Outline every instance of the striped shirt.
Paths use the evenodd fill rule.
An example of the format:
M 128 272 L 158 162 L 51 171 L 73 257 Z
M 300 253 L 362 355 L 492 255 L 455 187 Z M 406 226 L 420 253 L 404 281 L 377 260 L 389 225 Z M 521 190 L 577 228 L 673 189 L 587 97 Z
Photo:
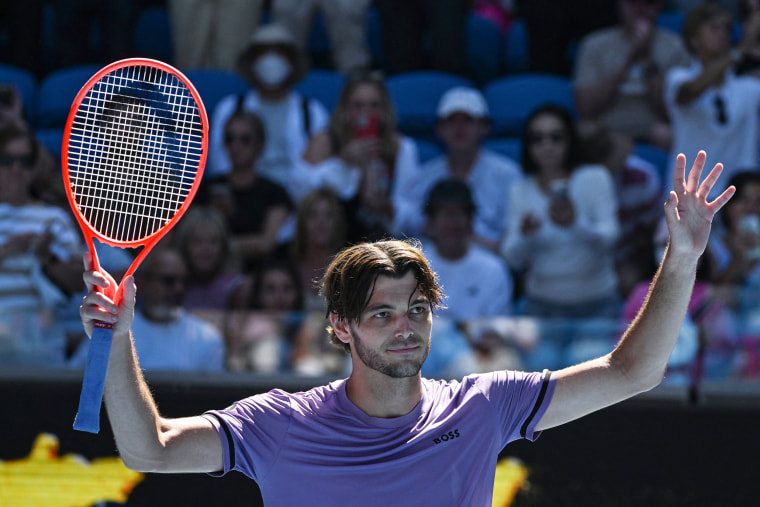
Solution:
M 50 253 L 62 261 L 66 261 L 83 252 L 79 234 L 70 217 L 63 208 L 42 204 L 32 204 L 18 207 L 5 203 L 0 203 L 0 247 L 16 236 L 27 234 L 37 234 L 42 235 L 50 230 L 53 238 L 49 248 Z M 42 266 L 31 248 L 28 252 L 9 256 L 0 260 L 0 311 L 35 310 L 45 306 L 54 306 L 65 301 L 65 296 L 58 287 L 43 274 Z

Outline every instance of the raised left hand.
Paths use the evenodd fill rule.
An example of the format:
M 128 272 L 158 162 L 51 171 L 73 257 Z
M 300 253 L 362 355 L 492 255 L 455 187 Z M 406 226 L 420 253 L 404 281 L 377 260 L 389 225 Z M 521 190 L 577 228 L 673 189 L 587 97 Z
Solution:
M 735 187 L 731 186 L 711 202 L 707 202 L 706 198 L 723 170 L 722 163 L 716 164 L 704 180 L 700 181 L 706 158 L 706 153 L 700 150 L 686 179 L 685 174 L 686 159 L 682 153 L 677 156 L 673 178 L 673 188 L 665 205 L 665 216 L 670 236 L 669 250 L 676 254 L 700 257 L 706 248 L 714 215 L 725 205 L 735 192 Z

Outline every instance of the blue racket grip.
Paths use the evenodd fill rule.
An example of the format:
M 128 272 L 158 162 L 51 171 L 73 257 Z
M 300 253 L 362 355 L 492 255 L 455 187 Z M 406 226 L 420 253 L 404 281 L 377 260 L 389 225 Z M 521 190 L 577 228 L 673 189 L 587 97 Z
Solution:
M 84 431 L 97 434 L 99 432 L 100 414 L 112 338 L 112 324 L 96 321 L 91 338 L 78 409 L 73 426 L 75 430 Z

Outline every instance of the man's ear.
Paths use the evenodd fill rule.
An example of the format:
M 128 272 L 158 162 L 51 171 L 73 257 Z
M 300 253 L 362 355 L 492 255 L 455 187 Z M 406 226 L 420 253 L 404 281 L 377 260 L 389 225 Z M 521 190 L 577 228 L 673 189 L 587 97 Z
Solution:
M 336 336 L 341 342 L 345 343 L 350 344 L 352 339 L 349 328 L 345 319 L 339 317 L 337 313 L 333 312 L 329 315 L 330 323 Z

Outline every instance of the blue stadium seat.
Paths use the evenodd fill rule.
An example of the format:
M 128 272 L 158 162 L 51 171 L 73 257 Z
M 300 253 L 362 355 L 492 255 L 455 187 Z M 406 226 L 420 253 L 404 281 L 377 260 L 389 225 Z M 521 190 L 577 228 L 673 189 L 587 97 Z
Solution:
M 346 81 L 346 76 L 336 71 L 325 69 L 312 69 L 306 75 L 295 87 L 302 95 L 319 100 L 329 111 L 332 111 L 337 103 L 340 94 Z
M 470 74 L 478 85 L 482 85 L 498 77 L 501 63 L 501 34 L 500 29 L 495 23 L 488 19 L 473 13 L 468 16 L 466 28 L 466 45 L 467 57 Z
M 47 128 L 45 129 L 37 129 L 35 132 L 35 136 L 41 144 L 57 158 L 60 159 L 62 151 L 62 144 L 64 132 L 64 128 Z
M 399 130 L 413 137 L 434 140 L 433 130 L 436 120 L 436 111 L 439 99 L 449 89 L 456 86 L 475 86 L 470 80 L 456 75 L 438 71 L 413 71 L 394 75 L 387 78 L 386 82 L 397 116 L 397 123 Z
M 167 8 L 155 6 L 142 9 L 138 15 L 133 32 L 133 46 L 137 56 L 156 59 L 171 64 L 173 60 L 173 46 L 171 32 L 171 22 Z
M 571 82 L 568 77 L 550 74 L 534 73 L 526 73 L 507 76 L 493 81 L 484 86 L 483 92 L 489 106 L 492 124 L 491 136 L 495 137 L 510 136 L 520 136 L 524 127 L 524 123 L 534 109 L 546 103 L 555 103 L 563 106 L 570 110 L 572 114 L 576 115 L 574 99 Z
M 22 99 L 24 111 L 27 121 L 33 125 L 35 118 L 34 114 L 38 90 L 38 83 L 36 77 L 29 71 L 20 67 L 0 63 L 0 85 L 5 85 L 10 84 L 14 86 Z
M 509 158 L 515 162 L 521 165 L 522 155 L 522 143 L 521 138 L 515 137 L 508 137 L 506 138 L 489 138 L 483 141 L 483 147 Z
M 529 57 L 529 51 L 527 29 L 524 21 L 520 19 L 516 19 L 510 26 L 504 37 L 502 55 L 504 70 L 509 74 L 528 71 Z
M 666 188 L 669 188 L 670 183 L 667 183 L 669 177 L 670 177 L 668 165 L 669 154 L 666 150 L 650 144 L 641 142 L 634 143 L 633 153 L 637 155 L 655 166 L 659 173 L 662 182 L 666 184 Z
M 228 70 L 207 68 L 199 68 L 197 69 L 190 69 L 183 72 L 194 86 L 200 95 L 206 108 L 208 116 L 211 117 L 215 108 L 219 101 L 228 95 L 233 94 L 245 94 L 250 88 L 247 82 L 240 76 L 236 73 Z
M 60 128 L 64 127 L 74 100 L 77 94 L 85 83 L 98 71 L 102 68 L 100 65 L 86 64 L 60 69 L 49 74 L 41 81 L 38 94 L 36 128 Z
M 659 14 L 656 20 L 656 26 L 672 31 L 675 34 L 680 36 L 683 24 L 685 20 L 685 12 L 674 10 L 664 11 Z

